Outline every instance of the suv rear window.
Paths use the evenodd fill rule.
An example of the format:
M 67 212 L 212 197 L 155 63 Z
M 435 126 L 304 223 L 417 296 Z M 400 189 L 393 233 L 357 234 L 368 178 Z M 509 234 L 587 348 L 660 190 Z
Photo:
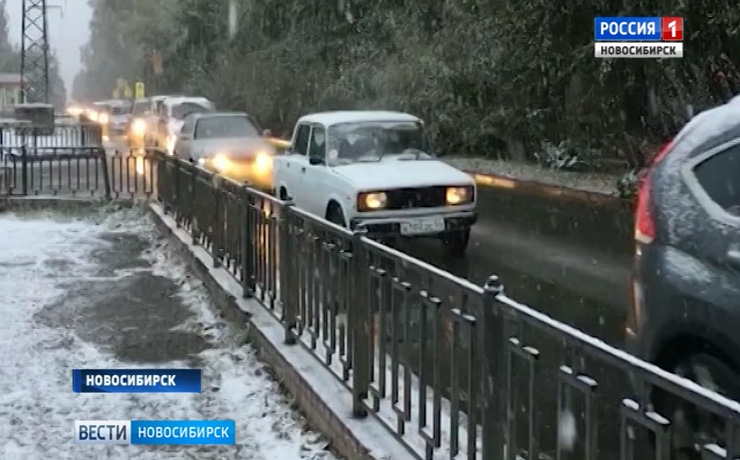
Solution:
M 694 169 L 694 173 L 700 185 L 712 201 L 731 214 L 740 217 L 740 145 L 736 145 L 710 157 L 697 165 Z

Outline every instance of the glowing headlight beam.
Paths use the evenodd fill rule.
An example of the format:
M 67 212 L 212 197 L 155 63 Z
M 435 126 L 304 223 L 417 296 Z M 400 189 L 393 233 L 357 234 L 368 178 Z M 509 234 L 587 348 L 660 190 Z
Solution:
M 362 200 L 361 205 L 366 209 L 375 210 L 384 208 L 387 204 L 387 194 L 383 192 L 375 192 L 373 193 L 369 193 L 362 195 Z
M 229 168 L 230 164 L 229 160 L 226 156 L 222 154 L 218 154 L 213 158 L 212 163 L 215 169 L 220 172 L 224 172 Z
M 464 187 L 448 187 L 446 190 L 446 204 L 452 205 L 464 203 L 469 200 L 468 192 L 468 188 Z
M 272 157 L 268 153 L 264 152 L 259 152 L 255 158 L 254 167 L 254 172 L 258 175 L 263 175 L 267 174 L 271 171 L 272 167 Z
M 132 131 L 135 135 L 139 136 L 143 136 L 145 134 L 146 130 L 146 124 L 145 120 L 138 118 L 133 121 L 133 122 L 131 126 Z

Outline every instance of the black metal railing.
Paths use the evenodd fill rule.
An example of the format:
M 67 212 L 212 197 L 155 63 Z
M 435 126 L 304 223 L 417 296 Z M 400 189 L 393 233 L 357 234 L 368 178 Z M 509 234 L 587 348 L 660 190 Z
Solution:
M 100 196 L 106 198 L 148 198 L 154 193 L 156 151 L 130 151 L 122 152 L 104 147 L 101 126 L 93 124 L 58 123 L 52 126 L 41 126 L 20 122 L 0 124 L 0 196 L 39 196 L 43 195 L 88 196 Z
M 355 416 L 373 414 L 419 458 L 513 459 L 572 458 L 668 459 L 672 455 L 675 437 L 668 408 L 655 405 L 655 393 L 671 395 L 688 409 L 714 415 L 720 434 L 705 446 L 704 455 L 717 455 L 724 448 L 736 453 L 740 445 L 734 443 L 740 409 L 739 404 L 627 354 L 508 297 L 497 277 L 491 277 L 485 287 L 478 286 L 367 238 L 362 229 L 353 232 L 306 213 L 286 202 L 170 157 L 162 157 L 158 188 L 165 211 L 212 255 L 214 266 L 224 267 L 242 284 L 244 297 L 256 297 L 284 326 L 286 343 L 303 345 L 352 392 Z
M 244 297 L 255 298 L 284 325 L 284 342 L 310 351 L 352 394 L 355 417 L 373 416 L 420 458 L 525 459 L 665 459 L 676 458 L 676 441 L 686 441 L 685 425 L 672 423 L 694 419 L 710 420 L 711 432 L 701 440 L 703 458 L 736 458 L 740 447 L 740 404 L 625 353 L 508 297 L 499 279 L 492 276 L 484 286 L 478 286 L 368 238 L 361 227 L 352 232 L 307 213 L 287 202 L 156 151 L 119 153 L 95 145 L 89 153 L 51 154 L 52 169 L 43 169 L 54 187 L 37 187 L 28 169 L 38 167 L 49 154 L 29 154 L 28 146 L 21 146 L 21 191 L 25 194 L 97 192 L 109 198 L 157 198 L 168 215 L 211 255 L 213 266 L 225 268 L 242 286 Z M 5 160 L 11 179 L 0 191 L 13 194 L 19 190 L 17 162 Z M 98 165 L 93 168 L 74 169 L 87 159 Z M 100 175 L 103 188 L 89 185 Z

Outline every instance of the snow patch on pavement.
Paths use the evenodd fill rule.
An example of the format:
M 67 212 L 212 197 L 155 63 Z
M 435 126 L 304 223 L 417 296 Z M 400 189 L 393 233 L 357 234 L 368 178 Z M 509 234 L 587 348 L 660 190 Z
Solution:
M 289 406 L 250 346 L 244 345 L 245 330 L 220 322 L 212 312 L 207 293 L 148 218 L 136 211 L 127 210 L 104 216 L 73 217 L 0 215 L 0 314 L 4 320 L 0 330 L 0 352 L 4 358 L 0 373 L 0 459 L 167 459 L 333 459 L 320 435 L 307 431 L 301 418 Z M 236 423 L 237 446 L 77 446 L 72 441 L 73 420 L 82 419 L 174 419 L 233 419 Z M 204 370 L 204 389 L 202 394 L 72 394 L 71 370 L 75 368 L 174 368 L 192 365 L 191 358 Z M 112 339 L 124 335 L 152 340 L 151 336 L 166 336 L 162 352 L 149 362 L 120 359 L 118 348 L 132 346 L 130 340 L 122 345 Z M 207 344 L 192 357 L 165 361 L 161 356 L 179 356 L 178 342 L 183 334 L 197 335 Z M 178 304 L 186 311 L 181 322 L 170 325 L 158 307 L 165 298 L 169 309 Z M 155 280 L 158 292 L 131 291 L 132 281 L 146 277 Z M 135 305 L 140 297 L 151 303 L 150 311 L 139 311 L 114 302 L 123 294 Z M 84 340 L 79 333 L 84 328 L 96 332 Z M 132 248 L 129 254 L 115 254 L 122 247 Z

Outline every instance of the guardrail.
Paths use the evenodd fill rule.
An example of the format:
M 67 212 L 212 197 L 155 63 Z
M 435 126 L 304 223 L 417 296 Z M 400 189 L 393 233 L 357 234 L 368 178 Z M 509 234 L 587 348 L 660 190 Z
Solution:
M 284 326 L 286 343 L 305 347 L 352 392 L 355 417 L 373 415 L 419 458 L 481 458 L 485 460 L 524 458 L 670 458 L 679 432 L 673 430 L 666 401 L 678 401 L 683 412 L 713 417 L 719 436 L 707 440 L 703 453 L 710 458 L 734 458 L 740 446 L 736 441 L 740 404 L 638 359 L 509 298 L 495 276 L 482 288 L 369 239 L 361 230 L 352 232 L 306 213 L 284 201 L 210 173 L 188 163 L 162 156 L 158 168 L 158 193 L 166 212 L 213 256 L 213 265 L 225 267 L 243 286 L 244 297 L 256 297 Z

